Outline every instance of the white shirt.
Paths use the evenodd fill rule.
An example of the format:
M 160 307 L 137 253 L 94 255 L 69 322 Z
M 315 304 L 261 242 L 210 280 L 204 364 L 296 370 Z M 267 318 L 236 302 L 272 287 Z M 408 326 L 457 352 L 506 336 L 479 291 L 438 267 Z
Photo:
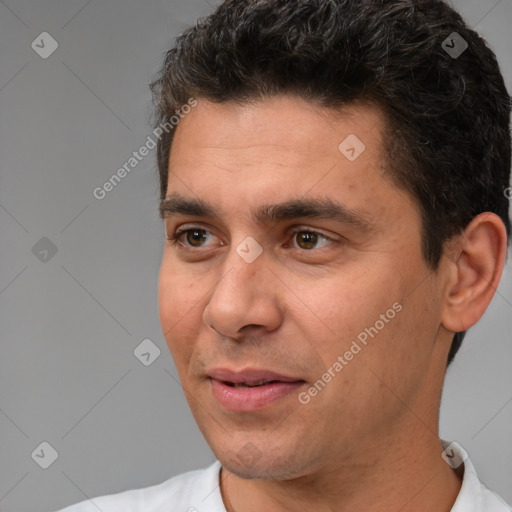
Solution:
M 158 485 L 87 500 L 61 510 L 60 512 L 214 512 L 226 512 L 221 496 L 219 484 L 219 478 L 221 463 L 217 461 L 206 469 L 191 471 L 174 477 Z M 511 512 L 512 510 L 500 497 L 491 491 L 480 482 L 472 464 L 463 448 L 456 443 L 450 443 L 449 448 L 451 457 L 458 457 L 464 461 L 464 474 L 461 488 L 451 512 Z M 448 443 L 443 443 L 443 447 L 447 447 Z

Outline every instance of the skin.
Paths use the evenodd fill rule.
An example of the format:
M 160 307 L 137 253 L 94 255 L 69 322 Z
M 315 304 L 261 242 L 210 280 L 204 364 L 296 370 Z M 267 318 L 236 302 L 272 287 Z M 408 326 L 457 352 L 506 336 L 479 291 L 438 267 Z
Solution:
M 159 282 L 160 322 L 194 418 L 222 466 L 221 490 L 227 512 L 319 510 L 324 511 L 450 511 L 461 485 L 461 474 L 445 464 L 438 435 L 438 414 L 448 352 L 454 331 L 468 328 L 482 316 L 500 279 L 506 253 L 506 233 L 501 219 L 489 212 L 476 217 L 463 234 L 448 243 L 439 267 L 433 272 L 421 254 L 421 217 L 414 198 L 394 184 L 385 171 L 381 130 L 385 120 L 377 106 L 349 105 L 340 112 L 326 110 L 293 96 L 281 96 L 245 105 L 232 103 L 214 104 L 202 99 L 178 125 L 170 155 L 168 193 L 206 201 L 218 212 L 214 217 L 169 213 L 164 220 L 167 237 L 173 238 L 176 228 L 208 230 L 201 242 L 183 236 L 165 243 Z M 264 368 L 305 380 L 300 392 L 309 389 L 349 348 L 359 333 L 371 326 L 397 302 L 403 307 L 308 404 L 299 403 L 297 391 L 256 412 L 226 412 L 213 397 L 207 371 L 215 366 Z M 259 222 L 250 215 L 262 205 L 326 197 L 365 217 L 371 226 L 365 229 L 339 220 L 307 217 Z M 349 161 L 337 147 L 350 134 L 355 134 L 367 147 L 355 161 Z M 264 250 L 256 260 L 248 264 L 235 250 L 250 235 Z M 315 231 L 322 234 L 309 245 L 304 243 L 299 232 Z

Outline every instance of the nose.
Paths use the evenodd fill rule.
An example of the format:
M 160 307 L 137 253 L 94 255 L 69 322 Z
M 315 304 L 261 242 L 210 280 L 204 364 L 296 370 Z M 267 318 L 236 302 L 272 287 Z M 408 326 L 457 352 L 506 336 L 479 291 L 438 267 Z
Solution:
M 273 274 L 267 266 L 264 252 L 254 261 L 248 263 L 237 253 L 234 246 L 229 255 L 224 261 L 222 268 L 222 275 L 213 289 L 209 300 L 203 312 L 203 322 L 222 337 L 237 338 L 249 330 L 273 331 L 279 327 L 282 321 L 282 314 L 276 290 L 276 282 Z

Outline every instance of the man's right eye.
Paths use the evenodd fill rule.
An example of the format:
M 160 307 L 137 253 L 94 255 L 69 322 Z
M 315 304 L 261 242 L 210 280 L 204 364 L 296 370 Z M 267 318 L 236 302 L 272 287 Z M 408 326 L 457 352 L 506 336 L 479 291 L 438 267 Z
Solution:
M 174 234 L 170 237 L 165 237 L 175 245 L 179 244 L 185 247 L 192 247 L 196 248 L 212 244 L 204 243 L 209 241 L 209 236 L 213 236 L 211 232 L 203 228 L 193 227 L 194 228 L 181 229 L 177 229 Z

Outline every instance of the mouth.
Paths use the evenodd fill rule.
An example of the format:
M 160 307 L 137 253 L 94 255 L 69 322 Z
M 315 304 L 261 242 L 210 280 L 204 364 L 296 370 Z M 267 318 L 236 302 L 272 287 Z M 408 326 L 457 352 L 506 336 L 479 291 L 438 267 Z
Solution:
M 209 372 L 213 397 L 222 408 L 231 412 L 249 412 L 267 408 L 278 401 L 292 394 L 306 383 L 303 379 L 282 375 L 272 371 L 255 369 L 247 369 L 240 371 L 218 368 Z
M 268 381 L 262 380 L 263 381 L 254 382 L 248 383 L 250 382 L 245 382 L 237 383 L 226 381 L 220 381 L 224 384 L 228 386 L 240 389 L 247 388 L 251 388 L 264 386 L 275 383 L 284 382 L 282 381 L 276 380 L 272 380 Z

